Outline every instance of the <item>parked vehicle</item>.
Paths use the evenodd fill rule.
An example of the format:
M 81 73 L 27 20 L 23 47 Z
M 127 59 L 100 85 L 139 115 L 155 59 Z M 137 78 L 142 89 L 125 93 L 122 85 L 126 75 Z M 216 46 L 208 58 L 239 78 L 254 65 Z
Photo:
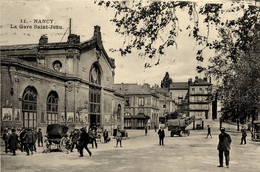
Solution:
M 181 136 L 180 137 L 185 135 L 189 136 L 190 135 L 190 131 L 188 130 L 186 130 L 187 124 L 185 120 L 186 119 L 172 119 L 168 120 L 166 124 L 168 128 L 168 131 L 172 131 L 170 133 L 171 138 L 172 137 L 175 135 Z
M 57 150 L 58 149 L 64 152 L 69 150 L 68 144 L 69 140 L 67 133 L 68 131 L 68 127 L 64 125 L 56 124 L 51 124 L 47 126 L 47 140 L 44 142 L 47 144 L 46 147 L 46 149 L 49 149 L 45 151 L 49 152 L 53 146 L 55 146 Z
M 252 131 L 251 129 L 252 136 L 251 137 L 253 141 L 260 141 L 260 121 L 254 121 L 252 127 Z

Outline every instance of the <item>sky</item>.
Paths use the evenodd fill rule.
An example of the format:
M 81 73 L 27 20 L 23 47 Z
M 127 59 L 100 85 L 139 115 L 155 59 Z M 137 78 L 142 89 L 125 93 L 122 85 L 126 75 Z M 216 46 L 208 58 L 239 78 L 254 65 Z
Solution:
M 170 76 L 173 80 L 173 82 L 186 82 L 190 78 L 195 78 L 195 76 L 204 77 L 203 75 L 196 72 L 196 67 L 198 63 L 195 58 L 198 47 L 193 39 L 188 37 L 186 33 L 182 33 L 178 38 L 178 48 L 172 47 L 166 50 L 166 55 L 159 57 L 156 59 L 152 60 L 148 58 L 142 58 L 138 56 L 137 52 L 133 52 L 133 53 L 123 57 L 116 53 L 111 53 L 108 49 L 120 47 L 124 41 L 123 37 L 115 33 L 115 27 L 110 21 L 114 15 L 114 11 L 99 6 L 93 3 L 93 0 L 79 0 L 75 1 L 71 0 L 34 0 L 20 1 L 16 0 L 12 1 L 8 1 L 0 0 L 1 7 L 0 15 L 1 19 L 0 27 L 1 31 L 0 36 L 0 45 L 27 44 L 31 44 L 38 43 L 40 36 L 46 33 L 50 42 L 58 42 L 67 40 L 68 32 L 64 35 L 69 25 L 69 18 L 72 18 L 72 33 L 80 35 L 81 42 L 88 40 L 92 37 L 95 25 L 99 25 L 101 28 L 101 33 L 104 47 L 110 57 L 114 58 L 116 67 L 115 72 L 115 83 L 136 83 L 140 84 L 147 83 L 151 85 L 160 84 L 166 72 L 169 72 Z M 23 28 L 29 25 L 33 25 L 34 19 L 47 19 L 53 22 L 54 25 L 58 25 L 62 27 L 61 29 L 45 29 Z M 149 68 L 144 68 L 144 64 L 147 62 L 155 64 L 158 58 L 160 58 L 160 64 Z M 185 23 L 189 20 L 184 15 L 180 23 Z M 212 56 L 213 54 L 209 52 L 208 57 Z

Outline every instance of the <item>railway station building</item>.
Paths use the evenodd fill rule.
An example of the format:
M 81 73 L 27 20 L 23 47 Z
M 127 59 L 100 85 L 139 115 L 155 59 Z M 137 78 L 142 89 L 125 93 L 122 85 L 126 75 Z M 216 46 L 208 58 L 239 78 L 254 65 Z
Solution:
M 0 46 L 1 56 L 1 86 L 1 91 L 0 95 L 1 99 L 1 106 L 0 110 L 1 116 L 1 129 L 6 128 L 21 128 L 23 127 L 36 129 L 41 128 L 44 132 L 48 124 L 58 123 L 67 125 L 71 128 L 83 127 L 93 125 L 100 126 L 108 130 L 111 130 L 120 124 L 123 128 L 124 122 L 124 97 L 122 94 L 115 92 L 114 87 L 115 63 L 114 59 L 109 57 L 103 46 L 99 26 L 95 26 L 93 37 L 84 42 L 80 42 L 80 36 L 71 33 L 68 37 L 67 42 L 49 43 L 46 35 L 41 36 L 37 44 L 31 44 L 4 46 Z

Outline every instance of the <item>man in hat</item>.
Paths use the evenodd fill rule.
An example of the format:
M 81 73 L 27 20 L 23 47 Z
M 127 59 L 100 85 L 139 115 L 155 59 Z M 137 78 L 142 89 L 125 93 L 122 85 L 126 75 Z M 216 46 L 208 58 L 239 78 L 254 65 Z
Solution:
M 5 152 L 8 153 L 8 141 L 9 137 L 8 128 L 5 128 L 4 130 L 3 137 L 2 137 L 4 141 L 5 145 Z
M 243 126 L 241 130 L 242 134 L 241 141 L 241 146 L 243 143 L 243 141 L 246 146 L 246 137 L 247 135 L 246 130 Z
M 36 153 L 37 152 L 36 145 L 37 137 L 37 133 L 35 129 L 32 130 L 34 136 L 33 139 L 33 149 Z
M 164 147 L 164 141 L 165 133 L 162 126 L 161 128 L 160 126 L 160 130 L 158 131 L 159 139 L 159 143 L 160 147 L 162 144 Z
M 77 143 L 77 141 L 79 137 L 79 131 L 77 129 L 73 129 L 75 130 L 71 132 L 70 137 L 71 143 L 71 147 L 70 151 L 73 152 L 73 150 Z
M 105 129 L 103 133 L 104 141 L 104 143 L 107 143 L 108 139 L 108 133 L 106 129 Z
M 212 139 L 211 130 L 211 129 L 209 125 L 207 125 L 208 131 L 206 139 L 207 138 L 208 138 L 209 135 Z
M 18 135 L 16 133 L 15 129 L 10 130 L 12 131 L 12 133 L 9 137 L 9 140 L 8 141 L 10 150 L 13 152 L 13 156 L 17 155 L 16 154 L 16 152 L 18 145 L 17 147 L 18 143 Z
M 31 129 L 27 129 L 27 130 L 24 136 L 25 150 L 26 151 L 28 156 L 30 155 L 29 153 L 31 150 L 31 154 L 33 154 L 33 148 L 35 137 L 35 136 Z
M 229 167 L 229 157 L 230 149 L 230 145 L 232 141 L 230 135 L 225 132 L 225 128 L 221 128 L 221 133 L 219 135 L 219 141 L 218 145 L 219 155 L 219 166 L 217 167 L 223 167 L 223 153 L 225 154 L 226 166 L 228 169 Z
M 26 132 L 25 128 L 22 128 L 22 130 L 20 134 L 21 147 L 21 151 L 22 153 L 25 149 L 24 136 Z
M 38 147 L 44 147 L 43 146 L 43 137 L 42 133 L 41 128 L 39 128 L 37 134 L 38 143 Z M 41 146 L 40 145 L 41 142 Z
M 89 141 L 89 134 L 87 133 L 85 128 L 81 128 L 81 130 L 80 128 L 81 132 L 80 136 L 78 140 L 80 156 L 78 157 L 82 157 L 84 156 L 83 153 L 83 149 L 85 148 L 89 154 L 90 157 L 92 154 L 90 150 L 89 150 L 87 146 Z

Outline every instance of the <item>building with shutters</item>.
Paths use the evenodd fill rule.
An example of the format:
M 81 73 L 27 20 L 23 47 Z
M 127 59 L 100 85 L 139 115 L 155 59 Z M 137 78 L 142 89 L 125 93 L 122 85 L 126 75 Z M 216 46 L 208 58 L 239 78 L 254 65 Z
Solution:
M 40 128 L 44 131 L 48 124 L 58 123 L 67 125 L 71 128 L 93 125 L 101 126 L 108 130 L 110 130 L 119 125 L 123 126 L 124 104 L 124 96 L 115 92 L 114 87 L 115 64 L 114 59 L 110 58 L 104 49 L 101 38 L 100 27 L 95 25 L 93 37 L 84 42 L 80 42 L 80 36 L 71 33 L 68 37 L 67 42 L 49 43 L 46 35 L 42 36 L 37 44 L 14 45 L 0 47 L 1 53 L 1 109 L 0 107 L 2 129 L 6 127 L 11 128 L 13 127 L 18 128 L 26 127 L 35 129 Z

